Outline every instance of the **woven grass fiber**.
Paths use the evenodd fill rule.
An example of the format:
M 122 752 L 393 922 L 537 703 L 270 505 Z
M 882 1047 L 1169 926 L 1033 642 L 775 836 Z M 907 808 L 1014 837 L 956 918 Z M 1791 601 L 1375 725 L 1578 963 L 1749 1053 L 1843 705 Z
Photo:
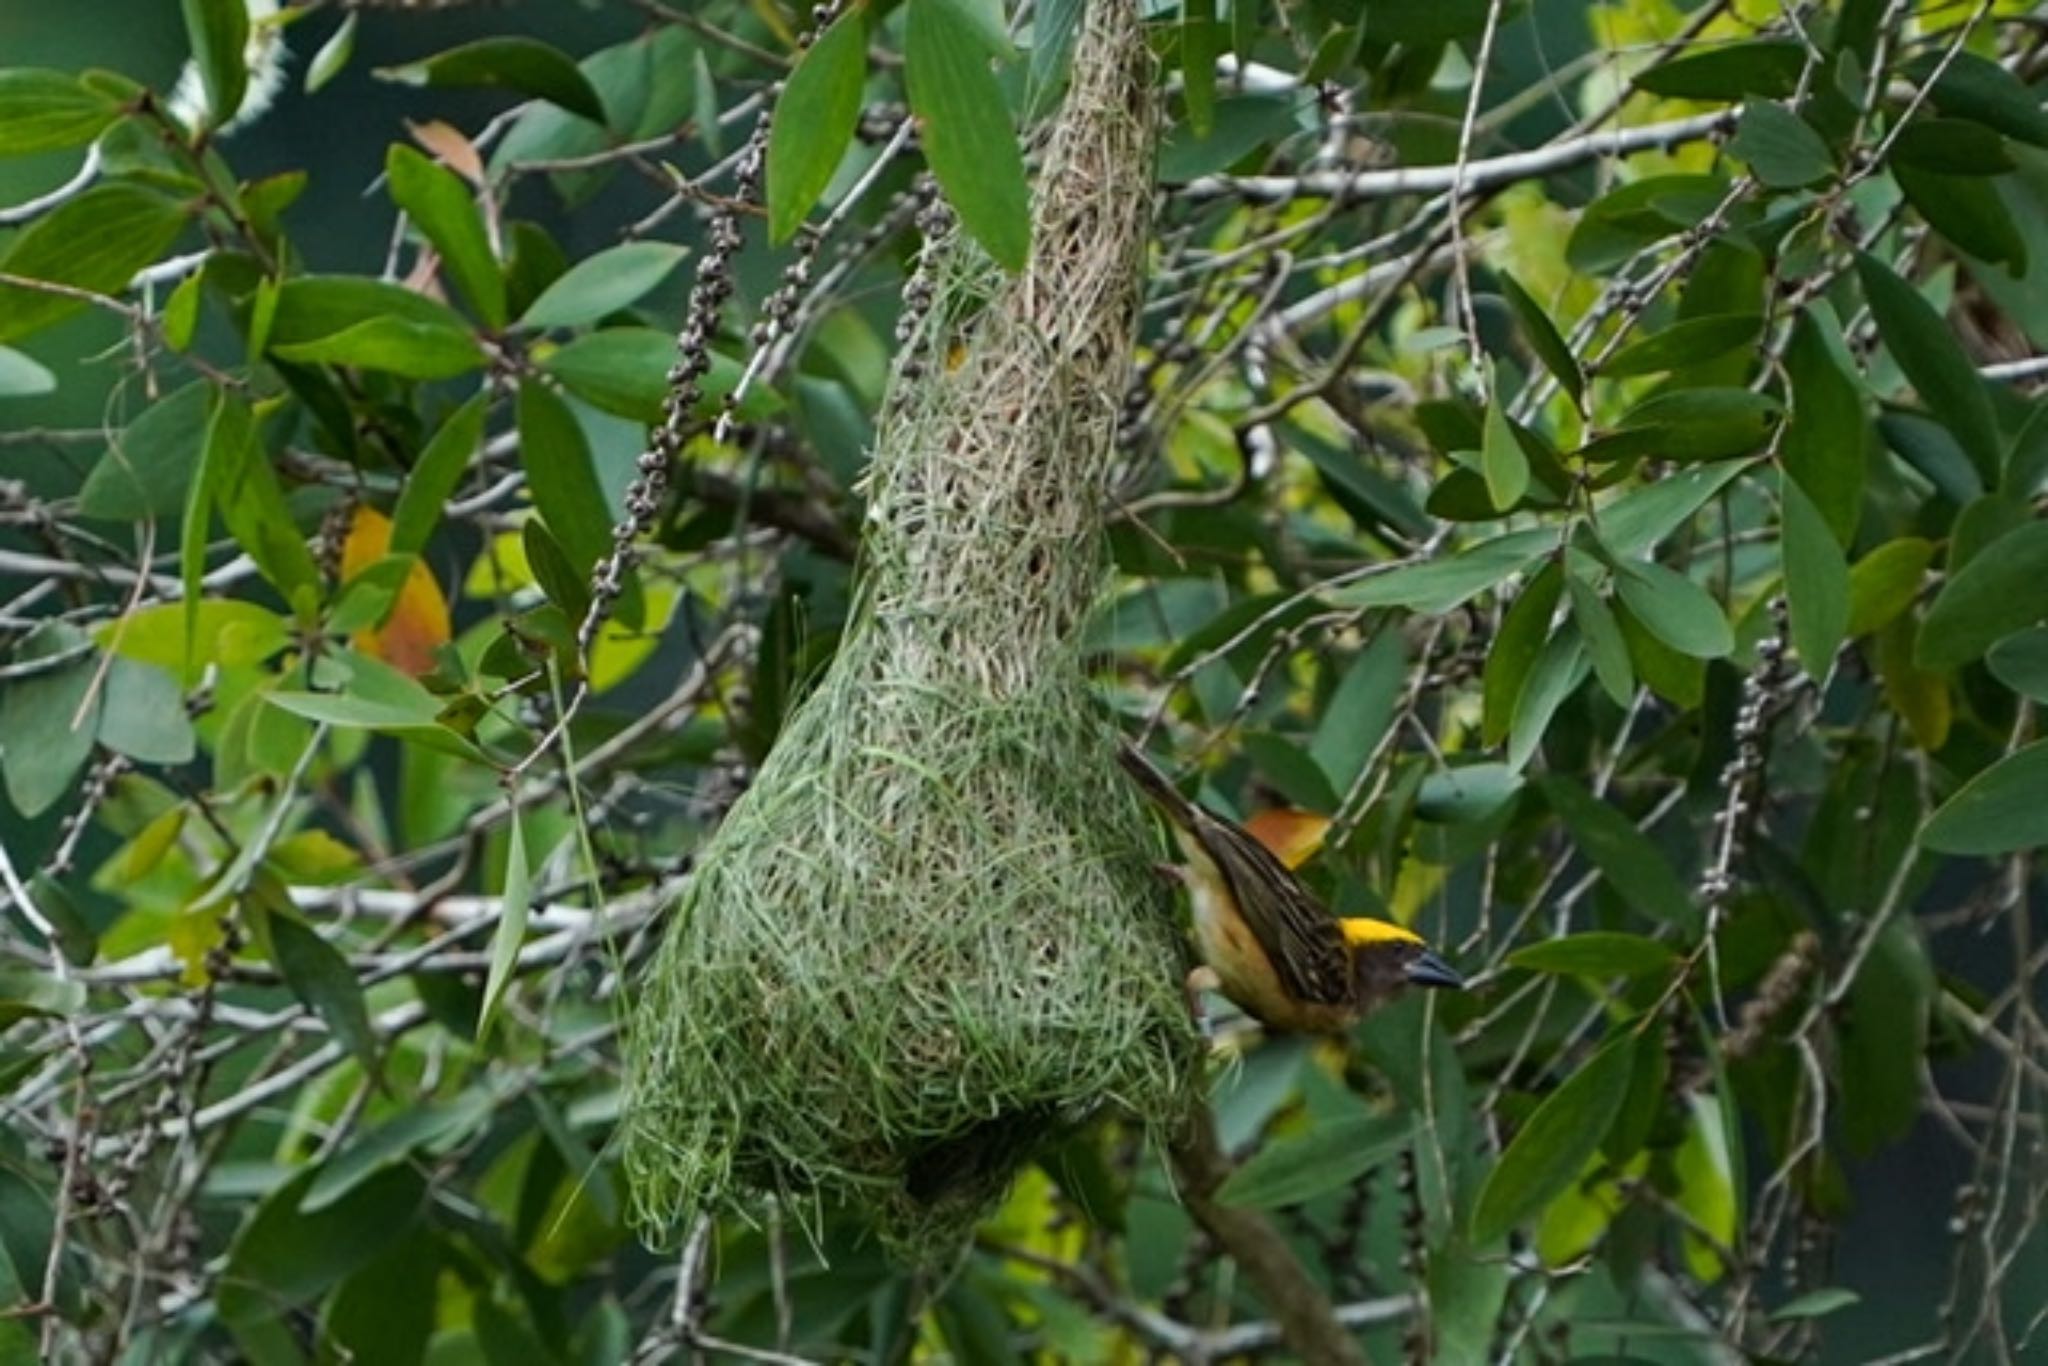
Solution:
M 1170 897 L 1147 866 L 1156 837 L 1114 761 L 1114 737 L 1084 679 L 1077 633 L 1103 587 L 1103 525 L 1116 419 L 1128 373 L 1149 221 L 1153 121 L 1137 0 L 1092 0 L 1078 40 L 1070 89 L 1042 145 L 1029 267 L 1007 279 L 958 232 L 926 247 L 936 298 L 894 375 L 873 463 L 856 614 L 834 663 L 790 721 L 751 787 L 706 845 L 638 992 L 628 1032 L 624 1157 L 642 1229 L 657 1237 L 702 1213 L 756 1215 L 772 1200 L 804 1220 L 847 1207 L 873 1222 L 896 1249 L 933 1262 L 957 1249 L 1040 1139 L 1107 1106 L 1164 1125 L 1185 1112 L 1201 1056 L 1179 987 L 1185 964 Z

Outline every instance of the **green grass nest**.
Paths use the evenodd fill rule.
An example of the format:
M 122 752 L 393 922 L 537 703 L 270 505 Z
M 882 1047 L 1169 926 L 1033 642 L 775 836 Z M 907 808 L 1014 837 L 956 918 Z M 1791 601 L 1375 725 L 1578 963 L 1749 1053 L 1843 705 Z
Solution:
M 800 1212 L 846 1205 L 873 1220 L 896 1245 L 941 1256 L 986 1213 L 1037 1140 L 1105 1105 L 1148 1118 L 1178 1114 L 1192 1069 L 1190 1027 L 1178 985 L 1180 944 L 1145 854 L 1152 840 L 1085 697 L 1064 681 L 998 705 L 911 685 L 856 682 L 850 674 L 806 705 L 705 853 L 641 990 L 634 1030 L 626 1159 L 642 1220 L 664 1228 L 695 1212 L 754 1209 L 771 1197 Z

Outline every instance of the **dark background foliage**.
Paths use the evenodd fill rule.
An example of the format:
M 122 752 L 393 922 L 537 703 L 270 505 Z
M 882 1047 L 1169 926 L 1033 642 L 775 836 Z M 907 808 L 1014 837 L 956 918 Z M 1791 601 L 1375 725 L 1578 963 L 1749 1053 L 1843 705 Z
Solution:
M 2035 708 L 2048 699 L 2048 410 L 2048 134 L 2039 15 L 2026 5 L 1188 2 L 1152 7 L 1167 123 L 1146 329 L 1122 442 L 1113 588 L 1091 629 L 1102 696 L 1227 807 L 1310 812 L 1311 877 L 1339 909 L 1414 923 L 1476 980 L 1466 998 L 1402 1002 L 1339 1046 L 1270 1040 L 1217 1067 L 1212 1106 L 1236 1170 L 1221 1199 L 1267 1218 L 1378 1360 L 2022 1360 L 2048 1350 L 2041 877 L 2048 776 Z M 1162 1158 L 1115 1118 L 1040 1154 L 950 1282 L 908 1276 L 846 1221 L 721 1228 L 696 1257 L 642 1247 L 613 1159 L 617 1008 L 693 850 L 749 777 L 846 618 L 863 462 L 893 347 L 925 159 L 906 135 L 905 6 L 1009 23 L 985 102 L 917 111 L 940 131 L 1043 111 L 1072 1 L 915 0 L 850 7 L 865 32 L 784 92 L 818 134 L 776 151 L 707 352 L 712 372 L 608 639 L 586 660 L 572 641 L 647 435 L 735 161 L 813 16 L 774 1 L 297 5 L 276 101 L 206 140 L 157 111 L 222 2 L 0 7 L 0 67 L 138 82 L 0 96 L 0 152 L 40 101 L 104 101 L 102 215 L 28 248 L 61 202 L 1 229 L 0 828 L 12 876 L 0 963 L 0 1352 L 22 1360 L 629 1361 L 700 1348 L 767 1359 L 1114 1360 L 1286 1350 L 1233 1255 L 1182 1208 Z M 493 54 L 477 84 L 412 86 L 375 73 L 507 34 L 583 61 L 606 120 L 579 119 L 556 61 Z M 0 162 L 0 206 L 47 196 L 76 172 L 94 130 Z M 971 229 L 1001 255 L 1008 187 L 997 164 L 934 170 Z M 148 239 L 67 319 L 20 323 L 90 265 L 91 229 Z M 768 218 L 831 222 L 783 331 L 755 332 L 796 253 Z M 628 246 L 526 328 L 495 326 L 468 286 L 501 279 L 515 319 L 566 269 Z M 453 502 L 397 560 L 363 528 L 411 513 Z M 315 94 L 307 72 L 343 21 L 354 50 Z M 1466 183 L 1392 184 L 1392 170 L 1464 161 Z M 722 424 L 716 397 L 757 356 L 764 372 Z M 333 340 L 396 309 L 424 331 Z M 304 188 L 274 217 L 259 186 L 302 170 Z M 207 609 L 188 626 L 178 580 L 205 569 Z M 485 188 L 461 175 L 469 141 L 484 142 Z

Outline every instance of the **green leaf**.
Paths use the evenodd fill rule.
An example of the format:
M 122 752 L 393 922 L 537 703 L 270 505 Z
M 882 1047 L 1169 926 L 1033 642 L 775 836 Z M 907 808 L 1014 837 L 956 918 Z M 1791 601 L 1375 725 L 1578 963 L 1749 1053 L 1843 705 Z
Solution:
M 1528 582 L 1507 611 L 1487 656 L 1483 679 L 1482 706 L 1482 741 L 1488 748 L 1499 744 L 1507 735 L 1517 702 L 1534 664 L 1550 634 L 1551 621 L 1565 584 L 1561 564 L 1552 560 Z
M 1627 1093 L 1601 1148 L 1604 1159 L 1617 1165 L 1626 1163 L 1643 1150 L 1670 1098 L 1669 1082 L 1670 1058 L 1662 1032 L 1644 1031 L 1636 1046 Z M 1632 977 L 1662 972 L 1676 965 L 1677 956 L 1674 952 L 1663 966 L 1643 973 L 1627 974 Z
M 359 984 L 345 956 L 328 941 L 292 915 L 277 910 L 269 918 L 270 940 L 278 969 L 295 996 L 324 1022 L 335 1040 L 356 1058 L 366 1073 L 375 1074 L 379 1069 L 378 1043 Z
M 91 142 L 122 114 L 121 104 L 66 72 L 37 68 L 0 69 L 0 156 L 23 156 L 67 148 Z
M 1834 161 L 1825 142 L 1804 119 L 1776 102 L 1751 99 L 1744 104 L 1736 134 L 1727 147 L 1729 154 L 1748 164 L 1756 179 L 1771 188 L 1795 188 L 1809 185 L 1834 173 Z
M 483 367 L 486 355 L 468 330 L 421 324 L 394 317 L 374 318 L 314 340 L 279 344 L 273 332 L 271 354 L 294 362 L 342 365 L 389 372 L 409 378 L 428 380 L 449 378 Z
M 1701 387 L 1664 392 L 1647 399 L 1628 412 L 1621 425 L 1624 432 L 1652 434 L 1657 454 L 1674 461 L 1713 461 L 1744 455 L 1763 447 L 1781 412 L 1779 403 L 1770 396 L 1739 388 Z
M 195 641 L 198 657 L 226 668 L 239 668 L 262 662 L 289 641 L 285 622 L 265 608 L 246 601 L 201 598 L 195 613 Z M 150 606 L 102 627 L 96 637 L 107 651 L 164 669 L 175 678 L 184 676 L 188 664 L 184 630 L 187 603 L 180 601 Z
M 94 655 L 86 637 L 66 623 L 40 625 L 16 646 L 9 664 L 17 668 L 45 661 L 66 660 L 9 680 L 0 691 L 0 771 L 9 800 L 24 817 L 35 818 L 70 794 L 73 782 L 89 755 L 97 732 L 102 696 L 91 691 Z
M 310 1165 L 268 1194 L 233 1239 L 215 1298 L 218 1314 L 240 1335 L 275 1321 L 283 1308 L 310 1302 L 357 1267 L 369 1262 L 413 1224 L 427 1197 L 423 1177 L 405 1167 L 388 1168 L 315 1214 L 301 1211 L 302 1202 L 321 1170 Z
M 1861 1303 L 1863 1298 L 1855 1291 L 1839 1287 L 1823 1287 L 1798 1296 L 1770 1314 L 1772 1321 L 1787 1321 L 1819 1318 Z
M 1904 1135 L 1920 1115 L 1930 1010 L 1938 987 L 1916 925 L 1908 915 L 1893 915 L 1879 931 L 1850 988 L 1839 1021 L 1839 1059 L 1835 1070 L 1842 1092 L 1840 1106 L 1842 1131 L 1851 1151 L 1863 1156 Z M 2035 787 L 2034 810 L 2045 810 L 2039 795 L 2048 788 Z
M 1938 852 L 1991 858 L 2048 844 L 2048 739 L 2009 753 L 1970 780 L 1934 812 L 1919 835 L 1922 846 Z
M 529 915 L 531 890 L 530 871 L 521 821 L 516 810 L 508 826 L 508 847 L 499 921 L 493 934 L 489 967 L 475 1036 L 480 1042 L 487 1039 L 494 1017 L 510 984 L 524 938 Z
M 207 104 L 202 126 L 216 127 L 232 120 L 241 108 L 247 85 L 246 49 L 249 37 L 249 12 L 244 0 L 182 0 L 182 8 L 193 59 L 199 71 Z
M 1547 1097 L 1521 1128 L 1484 1183 L 1475 1202 L 1470 1223 L 1471 1242 L 1480 1247 L 1492 1244 L 1568 1188 L 1596 1153 L 1622 1102 L 1631 1072 L 1633 1035 L 1623 1033 L 1609 1040 L 1591 1060 Z
M 37 872 L 29 881 L 30 896 L 54 931 L 54 945 L 65 960 L 74 966 L 87 967 L 96 959 L 99 937 L 92 920 L 66 887 L 69 878 L 55 878 L 46 870 Z M 104 822 L 111 827 L 114 813 L 121 806 L 122 786 L 117 782 L 111 802 L 100 809 L 108 814 Z M 4 1076 L 0 1076 L 0 1096 L 9 1090 Z M 167 809 L 181 812 L 187 809 L 181 805 Z M 134 839 L 143 837 L 139 831 Z
M 1930 607 L 1919 634 L 1915 659 L 1921 669 L 1937 672 L 1952 669 L 1975 660 L 1999 640 L 2048 616 L 2048 597 L 2040 589 L 2048 579 L 2048 522 L 2034 521 L 2011 532 L 1984 548 L 1947 582 Z
M 1650 67 L 1632 78 L 1636 89 L 1665 97 L 1712 101 L 1733 101 L 1748 96 L 1783 99 L 1795 93 L 1806 62 L 1806 50 L 1800 43 L 1781 40 L 1757 40 L 1710 45 L 1699 51 L 1683 51 L 1673 59 Z
M 121 182 L 98 185 L 63 203 L 22 230 L 0 255 L 0 272 L 109 296 L 123 292 L 138 271 L 155 260 L 177 236 L 185 221 L 185 211 L 175 202 L 137 184 Z M 16 285 L 0 285 L 0 343 L 17 340 L 87 307 L 86 301 Z
M 581 400 L 602 411 L 651 425 L 661 421 L 668 390 L 666 376 L 676 357 L 674 336 L 650 328 L 616 327 L 585 334 L 554 351 L 541 361 L 541 368 Z M 734 388 L 742 368 L 728 357 L 714 354 L 712 370 L 701 383 L 700 410 L 708 410 Z M 754 420 L 775 414 L 782 406 L 773 389 L 755 385 L 739 405 L 740 414 Z
M 1648 553 L 1695 516 L 1700 509 L 1747 468 L 1739 465 L 1720 465 L 1685 470 L 1624 494 L 1600 508 L 1598 518 L 1601 543 L 1617 558 L 1634 558 Z
M 1758 314 L 1720 314 L 1681 320 L 1624 348 L 1599 367 L 1601 377 L 1614 378 L 1662 372 L 1708 361 L 1751 345 L 1761 333 L 1763 320 Z
M 1859 279 L 1885 345 L 1924 402 L 1964 450 L 1987 487 L 1996 487 L 2005 447 L 1987 389 L 1941 314 L 1912 286 L 1871 255 L 1863 254 L 1856 260 Z
M 569 621 L 580 622 L 588 611 L 590 600 L 588 575 L 577 572 L 542 519 L 532 517 L 522 528 L 522 544 L 532 576 L 545 595 Z
M 387 153 L 386 172 L 392 198 L 436 248 L 455 283 L 481 319 L 491 328 L 501 328 L 507 322 L 505 281 L 472 193 L 455 173 L 405 144 L 392 144 Z
M 528 328 L 569 327 L 595 322 L 636 301 L 665 280 L 688 253 L 686 248 L 663 242 L 644 241 L 623 244 L 595 254 L 573 266 L 544 289 L 520 319 L 520 326 Z
M 1910 606 L 1917 597 L 1935 552 L 1934 543 L 1918 537 L 1902 537 L 1876 547 L 1850 570 L 1848 618 L 1845 631 L 1851 639 L 1882 629 Z
M 1565 936 L 1525 946 L 1509 954 L 1507 965 L 1545 973 L 1601 978 L 1649 976 L 1670 970 L 1679 960 L 1679 954 L 1667 943 L 1634 934 L 1598 931 Z
M 1504 272 L 1499 276 L 1505 298 L 1515 316 L 1524 339 L 1538 358 L 1577 403 L 1581 399 L 1585 382 L 1583 372 L 1569 346 L 1547 313 L 1513 276 Z
M 549 102 L 601 125 L 607 120 L 606 110 L 598 92 L 574 61 L 556 49 L 532 38 L 494 37 L 474 41 L 407 64 L 375 70 L 377 78 L 404 84 L 434 88 L 481 87 L 504 89 Z
M 379 699 L 341 694 L 277 690 L 264 695 L 267 702 L 295 715 L 340 728 L 366 730 L 424 746 L 428 749 L 486 764 L 489 759 L 474 744 L 455 731 L 439 723 L 437 705 L 424 711 Z
M 1240 1208 L 1270 1210 L 1301 1204 L 1346 1185 L 1398 1153 L 1414 1138 L 1415 1116 L 1406 1112 L 1318 1122 L 1299 1134 L 1269 1142 L 1228 1177 L 1214 1195 L 1219 1203 Z
M 1518 504 L 1529 485 L 1530 467 L 1502 404 L 1497 401 L 1487 407 L 1480 462 L 1494 508 L 1505 511 Z
M 1898 131 L 1892 144 L 1891 164 L 1905 164 L 1950 175 L 1995 176 L 2012 170 L 2016 165 L 2003 137 L 1991 128 L 1969 119 L 1918 116 Z
M 236 394 L 222 390 L 215 427 L 209 438 L 220 437 L 220 463 L 208 471 L 206 481 L 214 490 L 222 518 L 237 541 L 287 603 L 296 603 L 301 589 L 318 598 L 322 591 L 322 576 L 296 523 L 246 401 Z
M 345 1278 L 324 1304 L 319 1322 L 320 1348 L 326 1360 L 413 1366 L 436 1359 L 428 1351 L 436 1329 L 437 1296 L 421 1293 L 421 1286 L 435 1286 L 452 1257 L 444 1260 L 444 1247 L 429 1231 L 416 1229 Z M 590 1366 L 625 1361 L 629 1352 L 625 1348 L 609 1356 L 590 1352 L 579 1359 Z M 457 1330 L 444 1339 L 469 1347 L 472 1339 Z M 470 1362 L 509 1360 L 505 1358 L 469 1356 Z M 539 1356 L 515 1360 L 540 1361 Z
M 1985 662 L 1993 676 L 2015 692 L 2038 703 L 2048 704 L 2048 628 L 2035 628 L 2005 638 L 1990 650 Z
M 1291 99 L 1269 95 L 1226 95 L 1218 101 L 1216 123 L 1207 137 L 1198 137 L 1185 121 L 1175 121 L 1165 134 L 1159 156 L 1158 177 L 1162 184 L 1182 184 L 1228 169 L 1262 147 L 1269 147 L 1293 135 L 1298 129 L 1296 104 Z
M 1394 719 L 1396 705 L 1406 681 L 1406 655 L 1399 631 L 1382 631 L 1352 664 L 1330 697 L 1308 751 L 1335 792 L 1342 793 L 1349 788 L 1385 736 Z
M 1441 769 L 1430 773 L 1416 790 L 1415 813 L 1419 819 L 1447 824 L 1477 823 L 1491 816 L 1518 793 L 1523 785 L 1521 774 L 1507 764 L 1481 762 Z
M 1685 1098 L 1686 1119 L 1683 1139 L 1670 1159 L 1677 1204 L 1688 1232 L 1680 1241 L 1687 1268 L 1700 1282 L 1707 1282 L 1732 1268 L 1720 1250 L 1736 1245 L 1741 1211 L 1739 1132 L 1731 1135 L 1730 1106 L 1722 1100 L 1725 1082 L 1720 1089 L 1695 1091 Z
M 530 381 L 520 386 L 516 404 L 521 458 L 532 501 L 579 576 L 587 579 L 598 560 L 611 550 L 613 524 L 582 428 L 565 402 L 540 382 Z
M 56 375 L 31 357 L 7 347 L 0 347 L 0 398 L 36 396 L 53 392 L 57 386 Z
M 1849 545 L 1861 516 L 1870 436 L 1859 385 L 1830 339 L 1833 321 L 1821 322 L 1818 309 L 1806 309 L 1795 320 L 1784 359 L 1792 411 L 1780 441 L 1779 454 L 1784 467 L 1818 509 L 1840 545 Z
M 1932 89 L 1933 103 L 1943 114 L 1972 119 L 2017 140 L 2048 148 L 2048 112 L 2044 110 L 2039 96 L 1998 62 L 1966 50 L 1950 52 L 1928 50 L 1904 65 L 1904 70 L 1913 80 L 1925 83 L 1938 68 L 1942 72 Z
M 0 1029 L 31 1016 L 60 1017 L 75 1014 L 86 1005 L 87 993 L 84 983 L 14 965 L 0 965 Z
M 447 305 L 395 284 L 363 277 L 313 275 L 290 278 L 279 288 L 269 333 L 269 342 L 295 344 L 328 337 L 363 323 L 391 319 L 427 328 L 468 334 L 469 329 L 461 316 Z
M 1638 251 L 1693 227 L 1714 212 L 1729 190 L 1727 179 L 1713 175 L 1660 175 L 1629 182 L 1600 197 L 1582 211 L 1566 245 L 1567 262 L 1583 273 L 1606 274 Z
M 197 379 L 148 406 L 125 430 L 116 433 L 79 490 L 79 510 L 91 518 L 126 521 L 169 516 L 181 509 L 195 479 L 210 420 L 210 400 L 214 390 L 208 382 Z
M 1643 683 L 1660 696 L 1684 709 L 1698 708 L 1705 695 L 1705 667 L 1702 661 L 1673 649 L 1647 629 L 1625 603 L 1615 602 L 1613 607 L 1637 674 Z
M 340 24 L 316 52 L 308 66 L 303 89 L 309 95 L 316 93 L 344 69 L 353 54 L 359 13 L 352 11 L 345 14 Z
M 1658 922 L 1685 927 L 1698 919 L 1691 895 L 1659 848 L 1622 813 L 1563 775 L 1551 774 L 1539 779 L 1539 787 L 1546 801 L 1564 823 L 1577 846 L 1629 906 Z
M 489 402 L 489 392 L 480 392 L 447 418 L 420 455 L 406 479 L 394 510 L 388 553 L 394 555 L 416 555 L 423 550 L 470 461 L 482 441 Z
M 1988 493 L 1965 505 L 1951 523 L 1945 569 L 1950 579 L 1959 574 L 1978 553 L 2000 538 L 2024 525 L 2033 518 L 2033 509 L 2027 501 L 2004 493 Z
M 196 650 L 198 624 L 204 605 L 202 588 L 207 545 L 217 490 L 245 458 L 244 448 L 254 440 L 251 413 L 224 389 L 212 392 L 208 423 L 198 466 L 186 492 L 180 528 L 180 571 L 183 625 L 180 679 L 191 682 L 199 662 Z
M 1627 707 L 1634 694 L 1635 680 L 1625 641 L 1613 613 L 1597 591 L 1581 572 L 1581 566 L 1573 564 L 1573 572 L 1567 573 L 1567 584 L 1572 604 L 1572 615 L 1577 624 L 1596 676 L 1604 689 L 1617 705 Z
M 1831 528 L 1797 482 L 1788 473 L 1781 478 L 1782 552 L 1790 619 L 1790 634 L 1806 673 L 1817 680 L 1825 677 L 1832 668 L 1834 657 L 1846 633 L 1850 612 L 1849 571 L 1846 558 Z
M 1187 0 L 1182 7 L 1180 64 L 1183 78 L 1183 94 L 1190 128 L 1198 137 L 1207 138 L 1213 130 L 1216 110 L 1216 59 L 1223 47 L 1223 31 L 1217 20 L 1216 0 Z
M 1557 543 L 1554 531 L 1535 529 L 1508 534 L 1480 543 L 1451 556 L 1415 564 L 1405 564 L 1334 590 L 1325 596 L 1334 604 L 1355 607 L 1404 607 L 1426 615 L 1442 615 L 1525 568 Z
M 199 321 L 201 297 L 206 272 L 203 267 L 185 276 L 173 289 L 164 306 L 161 319 L 165 344 L 172 350 L 181 353 L 189 352 Z
M 926 158 L 963 225 L 997 262 L 1013 272 L 1024 269 L 1030 250 L 1029 192 L 1017 137 L 1001 88 L 989 67 L 989 53 L 973 22 L 962 14 L 957 0 L 910 0 L 905 45 L 905 65 L 910 105 L 919 122 Z
M 105 696 L 97 734 L 98 744 L 143 763 L 174 765 L 191 761 L 196 752 L 196 737 L 178 681 L 166 670 L 128 658 L 115 658 L 108 666 L 104 684 Z
M 1948 174 L 1902 163 L 1892 166 L 1893 176 L 1914 208 L 1943 237 L 1963 251 L 1983 261 L 2005 265 L 2014 277 L 2024 274 L 2028 258 L 2026 239 L 1995 183 L 1980 176 Z
M 1653 561 L 1625 562 L 1616 578 L 1620 596 L 1647 630 L 1674 649 L 1697 658 L 1713 659 L 1728 655 L 1734 648 L 1734 636 L 1720 605 L 1695 581 Z
M 774 112 L 767 158 L 767 199 L 771 238 L 777 245 L 790 240 L 831 182 L 858 124 L 867 71 L 867 15 L 859 9 L 841 15 L 812 43 L 788 79 Z
M 499 1098 L 483 1086 L 472 1086 L 448 1101 L 426 1101 L 413 1104 L 389 1120 L 359 1137 L 323 1164 L 299 1206 L 301 1214 L 315 1214 L 334 1205 L 371 1178 L 408 1161 L 416 1152 L 441 1153 L 458 1146 L 489 1118 Z
M 1558 708 L 1579 686 L 1590 666 L 1576 627 L 1570 623 L 1553 634 L 1540 653 L 1517 700 L 1510 728 L 1507 762 L 1510 769 L 1519 773 L 1535 754 Z

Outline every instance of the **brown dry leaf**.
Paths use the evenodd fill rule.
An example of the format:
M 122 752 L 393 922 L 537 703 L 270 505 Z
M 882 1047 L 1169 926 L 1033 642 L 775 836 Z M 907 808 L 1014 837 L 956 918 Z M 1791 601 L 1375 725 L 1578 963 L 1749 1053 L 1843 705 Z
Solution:
M 411 136 L 422 148 L 480 189 L 486 187 L 487 175 L 481 154 L 467 136 L 448 123 L 437 121 L 417 123 L 407 120 L 406 126 Z

